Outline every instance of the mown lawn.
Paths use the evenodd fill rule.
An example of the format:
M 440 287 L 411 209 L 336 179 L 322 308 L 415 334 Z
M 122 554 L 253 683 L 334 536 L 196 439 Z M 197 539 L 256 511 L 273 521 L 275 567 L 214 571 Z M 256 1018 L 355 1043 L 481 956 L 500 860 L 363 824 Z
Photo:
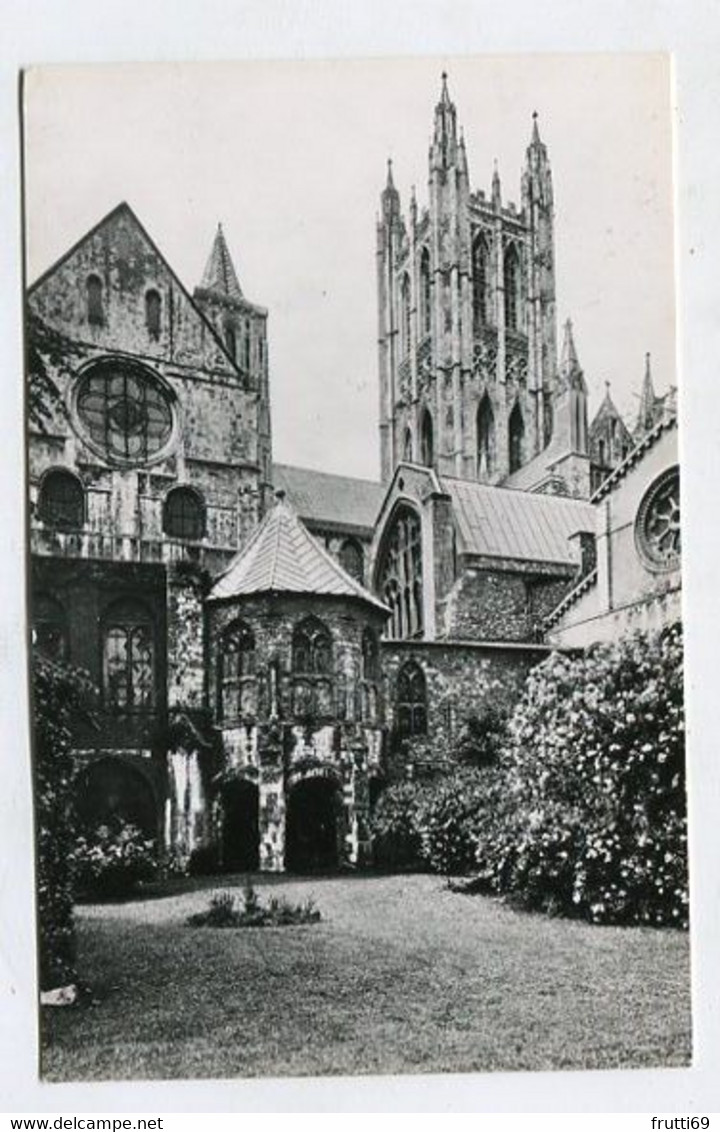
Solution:
M 214 931 L 185 927 L 186 916 L 205 907 L 211 890 L 241 886 L 242 878 L 223 878 L 162 898 L 83 908 L 78 911 L 81 976 L 93 988 L 97 1004 L 43 1012 L 43 1076 L 58 1080 L 558 1069 L 686 1065 L 690 1058 L 689 948 L 687 935 L 667 930 L 606 928 L 518 913 L 490 899 L 453 894 L 437 876 L 256 878 L 262 896 L 270 889 L 297 902 L 313 894 L 324 918 L 318 926 Z

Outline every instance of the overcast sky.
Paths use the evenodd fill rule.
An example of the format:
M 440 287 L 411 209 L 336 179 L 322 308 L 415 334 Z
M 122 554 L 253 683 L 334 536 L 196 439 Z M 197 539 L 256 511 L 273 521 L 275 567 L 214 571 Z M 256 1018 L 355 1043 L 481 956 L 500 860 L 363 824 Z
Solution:
M 570 315 L 595 411 L 608 380 L 620 411 L 634 417 L 646 350 L 651 351 L 657 390 L 675 382 L 672 192 L 669 69 L 665 57 L 648 55 L 530 56 L 347 62 L 137 65 L 33 70 L 26 80 L 26 160 L 28 277 L 32 281 L 120 200 L 127 200 L 190 290 L 199 282 L 218 221 L 222 221 L 244 294 L 269 309 L 269 342 L 275 459 L 333 471 L 378 476 L 375 254 L 375 221 L 389 155 L 404 210 L 414 183 L 421 207 L 427 203 L 427 152 L 442 69 L 448 70 L 450 93 L 465 131 L 472 189 L 489 190 L 493 161 L 497 157 L 504 201 L 520 202 L 520 174 L 535 109 L 549 151 L 555 188 L 558 327 Z

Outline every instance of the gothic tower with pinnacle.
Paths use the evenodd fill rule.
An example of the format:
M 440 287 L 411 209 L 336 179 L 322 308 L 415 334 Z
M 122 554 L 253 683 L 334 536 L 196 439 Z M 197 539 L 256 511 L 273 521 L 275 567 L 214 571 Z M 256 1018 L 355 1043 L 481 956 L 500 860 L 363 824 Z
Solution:
M 413 190 L 407 220 L 402 213 L 390 163 L 377 228 L 381 471 L 386 483 L 400 461 L 434 466 L 442 474 L 499 483 L 539 454 L 549 443 L 553 429 L 553 403 L 557 388 L 557 365 L 552 177 L 548 158 L 535 115 L 521 180 L 521 208 L 503 202 L 500 178 L 495 168 L 490 195 L 471 191 L 465 143 L 444 74 L 429 153 L 428 209 L 419 210 Z

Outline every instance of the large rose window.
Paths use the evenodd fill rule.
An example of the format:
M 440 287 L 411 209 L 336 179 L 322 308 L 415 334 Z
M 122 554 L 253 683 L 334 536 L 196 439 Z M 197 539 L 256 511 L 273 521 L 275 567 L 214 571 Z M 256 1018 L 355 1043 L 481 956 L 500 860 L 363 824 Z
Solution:
M 87 438 L 93 446 L 109 459 L 131 464 L 140 464 L 160 457 L 169 444 L 173 432 L 174 416 L 169 393 L 155 374 L 136 363 L 114 358 L 97 363 L 81 377 L 77 389 L 75 402 L 77 417 Z
M 648 565 L 657 569 L 671 569 L 679 566 L 681 547 L 680 511 L 680 488 L 679 469 L 673 468 L 661 476 L 651 487 L 642 501 L 638 515 L 636 529 L 638 545 L 642 556 Z

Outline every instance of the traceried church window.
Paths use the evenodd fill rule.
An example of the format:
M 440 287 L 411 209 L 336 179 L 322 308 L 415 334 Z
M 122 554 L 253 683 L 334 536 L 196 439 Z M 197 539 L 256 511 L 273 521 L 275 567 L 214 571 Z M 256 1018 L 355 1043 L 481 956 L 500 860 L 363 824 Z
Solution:
M 513 330 L 520 330 L 520 269 L 518 253 L 515 245 L 511 244 L 505 252 L 503 267 L 505 322 L 506 329 Z
M 87 277 L 86 284 L 87 320 L 91 325 L 102 325 L 104 321 L 103 298 L 103 287 L 102 282 L 99 276 L 94 274 Z
M 412 433 L 409 427 L 405 429 L 403 444 L 403 461 L 411 463 L 413 459 L 413 454 Z
M 410 661 L 403 665 L 398 674 L 396 693 L 396 723 L 398 734 L 407 738 L 427 734 L 427 687 L 423 670 L 417 662 Z
M 420 441 L 421 447 L 420 458 L 423 466 L 432 467 L 434 463 L 434 447 L 433 424 L 430 413 L 426 408 L 422 416 Z
M 509 469 L 511 473 L 518 470 L 524 464 L 524 421 L 520 405 L 516 403 L 511 413 L 509 421 Z
M 408 275 L 404 274 L 402 278 L 400 291 L 401 323 L 401 351 L 403 358 L 409 354 L 411 345 L 411 313 L 410 280 Z
M 69 471 L 59 469 L 49 471 L 43 478 L 38 495 L 37 512 L 38 516 L 46 526 L 65 531 L 79 530 L 83 527 L 85 515 L 85 498 L 83 486 L 78 477 Z
M 364 579 L 364 571 L 363 552 L 361 547 L 357 541 L 353 539 L 346 539 L 342 544 L 340 548 L 339 557 L 340 564 L 347 573 L 358 582 L 363 583 Z
M 151 337 L 155 338 L 159 337 L 161 326 L 161 296 L 157 290 L 151 289 L 145 294 L 145 315 L 146 327 Z
M 431 328 L 431 280 L 430 257 L 428 249 L 423 247 L 420 262 L 420 300 L 421 322 L 421 332 L 423 336 L 429 335 Z
M 249 372 L 251 361 L 251 335 L 248 329 L 244 336 L 243 343 L 243 365 L 245 370 Z
M 105 701 L 107 705 L 128 711 L 148 709 L 153 706 L 155 698 L 154 675 L 155 654 L 153 622 L 150 615 L 143 605 L 132 600 L 116 605 L 104 620 L 103 643 L 103 680 Z
M 491 476 L 495 469 L 495 428 L 493 411 L 489 395 L 485 393 L 479 405 L 477 416 L 477 469 L 478 479 L 485 481 Z
M 237 342 L 236 331 L 232 324 L 226 324 L 224 328 L 224 337 L 226 349 L 228 353 L 233 360 L 236 360 L 237 354 Z
M 171 489 L 166 498 L 163 513 L 163 529 L 168 536 L 183 540 L 201 540 L 205 534 L 205 508 L 201 495 L 194 489 L 183 487 Z
M 292 667 L 294 679 L 293 697 L 295 714 L 302 716 L 322 716 L 332 714 L 332 644 L 330 634 L 326 626 L 317 617 L 308 617 L 295 627 L 292 643 Z
M 487 242 L 483 235 L 479 235 L 473 244 L 472 253 L 473 309 L 474 326 L 476 331 L 488 323 L 488 310 L 489 254 Z
M 170 396 L 158 378 L 143 366 L 119 358 L 99 361 L 79 379 L 75 400 L 77 416 L 89 442 L 105 457 L 127 464 L 141 464 L 162 454 L 172 436 L 174 419 Z
M 256 647 L 254 633 L 244 621 L 236 621 L 226 631 L 221 640 L 219 661 L 220 693 L 219 699 L 220 717 L 224 721 L 255 715 L 257 710 L 256 657 Z
M 640 554 L 647 565 L 656 570 L 674 569 L 680 565 L 681 545 L 680 508 L 680 484 L 679 469 L 675 467 L 668 470 L 653 483 L 641 502 L 636 522 L 636 540 Z
M 396 639 L 421 638 L 423 634 L 423 581 L 421 527 L 420 519 L 414 509 L 402 504 L 397 510 L 383 541 L 376 587 L 378 594 L 391 611 L 391 616 L 386 628 L 387 635 Z
M 32 636 L 33 646 L 46 658 L 55 662 L 65 661 L 68 657 L 68 625 L 65 611 L 57 600 L 46 594 L 37 594 L 32 599 Z

